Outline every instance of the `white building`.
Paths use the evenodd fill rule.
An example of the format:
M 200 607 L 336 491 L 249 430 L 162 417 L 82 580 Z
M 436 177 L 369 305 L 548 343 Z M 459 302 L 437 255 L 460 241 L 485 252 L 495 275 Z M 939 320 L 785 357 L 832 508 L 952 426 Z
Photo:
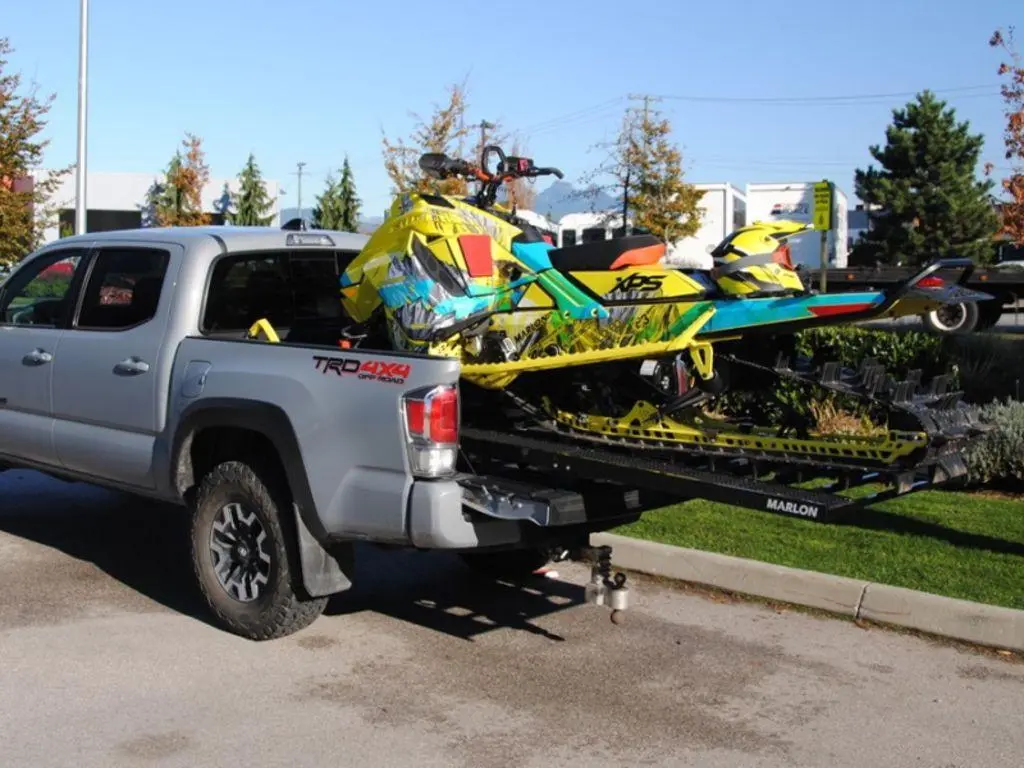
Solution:
M 86 178 L 87 232 L 94 232 L 138 228 L 149 224 L 145 219 L 147 194 L 154 184 L 160 183 L 164 177 L 162 173 L 132 173 L 89 171 Z M 50 202 L 60 207 L 59 222 L 45 231 L 45 243 L 60 238 L 60 229 L 74 231 L 76 200 L 76 176 L 73 168 L 62 179 Z M 232 192 L 238 192 L 238 178 L 211 178 L 202 190 L 202 210 L 211 215 L 211 223 L 224 224 L 225 186 Z M 271 225 L 280 227 L 280 190 L 278 181 L 263 179 L 268 195 L 274 202 L 271 212 L 274 216 Z M 32 174 L 34 179 L 41 180 L 49 177 L 51 171 L 39 170 Z

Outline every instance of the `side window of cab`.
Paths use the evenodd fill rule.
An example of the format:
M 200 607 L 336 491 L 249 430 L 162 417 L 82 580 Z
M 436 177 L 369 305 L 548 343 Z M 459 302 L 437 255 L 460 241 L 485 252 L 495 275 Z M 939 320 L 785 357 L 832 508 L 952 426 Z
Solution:
M 124 331 L 144 325 L 156 316 L 170 259 L 170 252 L 162 248 L 129 246 L 119 247 L 110 246 L 98 251 L 83 291 L 81 305 L 75 327 L 80 330 L 106 331 L 111 332 Z
M 9 326 L 25 325 L 39 327 L 65 327 L 73 309 L 74 300 L 85 260 L 86 251 L 81 248 L 65 248 L 34 257 L 31 262 L 16 270 L 0 288 L 0 325 Z

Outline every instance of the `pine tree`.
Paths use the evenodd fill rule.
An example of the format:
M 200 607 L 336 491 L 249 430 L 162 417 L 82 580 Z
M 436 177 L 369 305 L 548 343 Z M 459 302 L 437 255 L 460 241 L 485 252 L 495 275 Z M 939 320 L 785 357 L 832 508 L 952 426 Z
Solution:
M 156 227 L 167 226 L 175 220 L 179 204 L 178 191 L 173 185 L 170 180 L 176 177 L 182 162 L 182 157 L 180 151 L 176 151 L 164 172 L 162 179 L 153 183 L 147 192 L 145 203 L 143 209 L 143 225 Z
M 1004 48 L 1010 59 L 1010 63 L 1002 62 L 998 69 L 998 75 L 1006 77 L 1006 81 L 1001 87 L 1001 94 L 1006 105 L 1005 112 L 1007 123 L 1004 133 L 1005 159 L 1012 163 L 1007 176 L 1002 179 L 1002 188 L 1009 198 L 1002 206 L 1000 233 L 1008 237 L 1014 245 L 1024 245 L 1024 66 L 1014 44 L 1014 30 L 1011 26 L 1005 36 L 1000 29 L 994 33 L 989 42 L 990 46 Z M 991 164 L 986 169 L 987 175 L 993 170 Z
M 630 218 L 633 227 L 645 229 L 663 241 L 669 243 L 694 235 L 700 227 L 704 214 L 700 204 L 704 193 L 684 180 L 681 165 L 681 153 L 669 139 L 672 130 L 671 123 L 650 107 L 651 97 L 643 97 L 643 108 L 628 108 L 616 139 L 610 146 L 609 160 L 589 176 L 589 183 L 584 195 L 596 197 L 600 192 L 611 193 L 619 202 L 618 210 L 606 211 L 606 222 L 614 218 Z M 603 176 L 609 178 L 608 184 L 593 183 L 593 179 Z
M 231 191 L 229 182 L 225 181 L 220 194 L 213 202 L 213 207 L 216 212 L 222 215 L 225 223 L 231 223 L 231 219 L 237 212 L 236 207 L 237 199 L 237 195 Z
M 349 162 L 348 156 L 346 155 L 343 166 L 341 177 L 336 190 L 339 207 L 339 218 L 338 225 L 335 229 L 352 232 L 358 231 L 359 214 L 361 202 L 357 195 L 354 179 Z
M 918 265 L 949 256 L 969 257 L 985 264 L 994 258 L 994 238 L 999 224 L 990 194 L 993 183 L 976 179 L 976 168 L 983 143 L 982 135 L 970 135 L 968 122 L 957 123 L 954 110 L 926 90 L 902 109 L 893 110 L 893 121 L 886 131 L 887 144 L 884 148 L 874 145 L 870 147 L 871 155 L 882 165 L 880 170 L 871 165 L 855 174 L 856 194 L 869 206 L 880 206 L 878 212 L 871 212 L 872 226 L 863 243 L 882 262 Z
M 230 223 L 240 226 L 268 226 L 274 218 L 270 212 L 276 199 L 270 198 L 263 180 L 262 175 L 252 153 L 249 153 L 248 159 L 239 176 L 239 192 L 231 196 L 232 206 L 236 209 L 226 217 Z
M 30 177 L 31 169 L 40 165 L 44 150 L 50 141 L 36 138 L 46 125 L 43 118 L 48 113 L 55 98 L 52 94 L 42 101 L 33 92 L 20 96 L 21 75 L 6 73 L 7 56 L 13 50 L 7 38 L 0 38 L 0 265 L 14 264 L 41 244 L 45 229 L 55 221 L 57 209 L 50 198 L 60 185 L 63 176 L 70 172 L 70 167 L 51 172 L 46 178 Z
M 340 183 L 329 173 L 326 178 L 324 191 L 316 197 L 311 218 L 311 224 L 313 228 L 335 230 L 340 228 L 344 215 L 341 197 Z

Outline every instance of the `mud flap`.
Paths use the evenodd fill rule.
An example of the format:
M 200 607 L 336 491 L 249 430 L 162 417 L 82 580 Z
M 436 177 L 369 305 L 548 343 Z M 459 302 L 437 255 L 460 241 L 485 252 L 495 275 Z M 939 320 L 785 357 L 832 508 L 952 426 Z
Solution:
M 297 542 L 301 566 L 303 586 L 311 597 L 321 597 L 345 591 L 352 587 L 350 576 L 354 571 L 354 547 L 351 543 L 339 545 L 333 552 L 328 552 L 313 535 L 304 522 L 297 504 L 293 504 L 293 509 L 297 535 Z

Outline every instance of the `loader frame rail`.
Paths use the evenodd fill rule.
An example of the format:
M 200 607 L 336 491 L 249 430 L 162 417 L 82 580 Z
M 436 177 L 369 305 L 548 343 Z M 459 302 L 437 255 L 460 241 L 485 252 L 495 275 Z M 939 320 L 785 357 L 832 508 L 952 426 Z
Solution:
M 944 466 L 942 461 L 923 473 L 907 473 L 889 479 L 877 472 L 841 473 L 825 489 L 809 489 L 758 478 L 758 468 L 742 462 L 731 464 L 732 470 L 694 468 L 678 462 L 641 457 L 626 453 L 519 434 L 467 428 L 462 429 L 461 448 L 470 462 L 488 464 L 490 474 L 513 474 L 531 471 L 562 476 L 566 482 L 588 481 L 606 483 L 614 496 L 624 488 L 658 494 L 669 503 L 700 499 L 826 523 L 840 521 L 852 511 L 891 498 L 942 484 L 959 474 L 958 468 Z M 891 483 L 884 490 L 858 498 L 849 498 L 832 492 L 880 482 Z M 789 479 L 799 483 L 803 479 L 800 473 L 791 473 Z

